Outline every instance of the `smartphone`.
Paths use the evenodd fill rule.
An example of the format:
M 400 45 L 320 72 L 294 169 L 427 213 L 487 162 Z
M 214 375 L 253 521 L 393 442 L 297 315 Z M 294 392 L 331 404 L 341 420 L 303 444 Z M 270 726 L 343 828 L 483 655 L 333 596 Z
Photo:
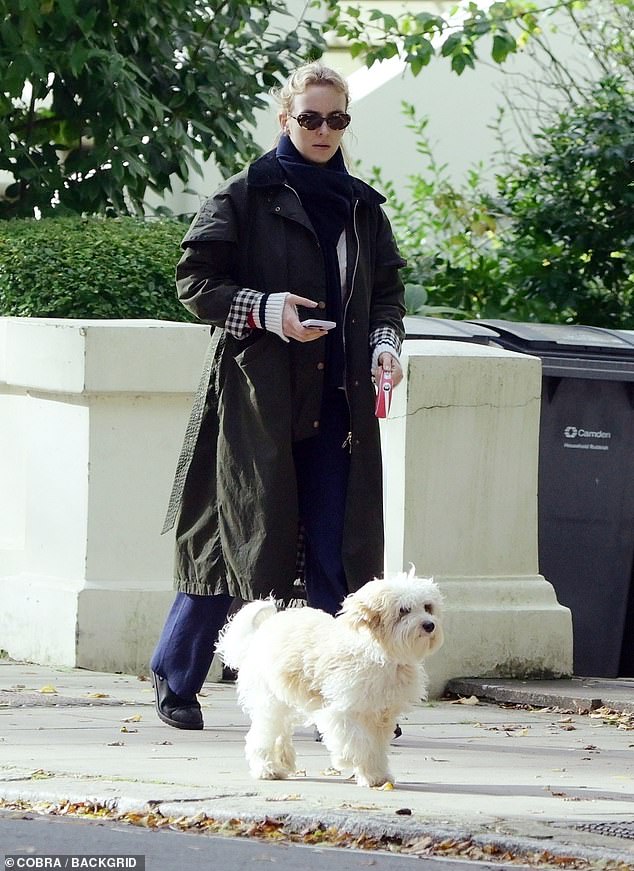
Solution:
M 336 322 L 328 320 L 325 320 L 309 318 L 309 319 L 302 321 L 302 326 L 309 328 L 316 328 L 324 330 L 330 330 L 336 328 Z

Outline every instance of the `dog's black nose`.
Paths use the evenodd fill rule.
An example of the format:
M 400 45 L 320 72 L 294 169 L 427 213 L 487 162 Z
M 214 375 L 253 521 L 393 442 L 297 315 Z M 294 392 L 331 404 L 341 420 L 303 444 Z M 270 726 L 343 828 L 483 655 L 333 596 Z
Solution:
M 435 630 L 435 623 L 432 621 L 427 620 L 429 621 L 426 621 L 422 624 L 424 631 L 430 634 Z

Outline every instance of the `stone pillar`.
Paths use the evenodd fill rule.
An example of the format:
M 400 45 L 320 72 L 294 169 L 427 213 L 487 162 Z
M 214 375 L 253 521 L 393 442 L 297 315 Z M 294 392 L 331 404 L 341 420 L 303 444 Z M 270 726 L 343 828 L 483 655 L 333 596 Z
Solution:
M 0 318 L 0 647 L 14 657 L 42 663 L 131 672 L 144 669 L 172 598 L 173 535 L 159 536 L 177 457 L 208 341 L 209 327 L 157 321 L 105 321 Z
M 459 342 L 406 340 L 402 359 L 407 380 L 395 391 L 390 418 L 382 424 L 386 488 L 386 571 L 407 570 L 412 562 L 418 575 L 435 577 L 446 599 L 446 639 L 444 647 L 428 662 L 432 695 L 440 694 L 447 680 L 458 676 L 536 677 L 570 675 L 572 668 L 572 631 L 570 611 L 558 603 L 552 585 L 538 573 L 537 524 L 537 486 L 541 367 L 539 359 L 487 346 Z

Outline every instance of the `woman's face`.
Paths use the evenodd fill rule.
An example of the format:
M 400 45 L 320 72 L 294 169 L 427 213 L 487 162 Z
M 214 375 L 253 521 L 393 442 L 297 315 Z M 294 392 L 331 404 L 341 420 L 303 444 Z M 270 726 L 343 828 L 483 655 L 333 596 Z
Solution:
M 281 112 L 279 118 L 283 132 L 287 133 L 298 152 L 308 161 L 315 164 L 325 164 L 337 151 L 345 130 L 332 130 L 325 121 L 315 130 L 308 130 L 300 126 L 295 117 L 305 112 L 316 112 L 325 117 L 335 112 L 346 112 L 346 96 L 330 84 L 312 84 L 301 94 L 295 96 L 290 113 Z

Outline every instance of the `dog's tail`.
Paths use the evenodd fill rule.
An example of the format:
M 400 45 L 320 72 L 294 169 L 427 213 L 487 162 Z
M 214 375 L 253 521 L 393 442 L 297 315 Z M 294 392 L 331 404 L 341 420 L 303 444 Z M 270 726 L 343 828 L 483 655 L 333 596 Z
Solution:
M 276 613 L 277 609 L 274 599 L 270 598 L 249 603 L 241 608 L 226 625 L 221 632 L 216 647 L 216 651 L 225 665 L 234 670 L 239 670 L 252 638 L 264 621 L 268 619 Z

